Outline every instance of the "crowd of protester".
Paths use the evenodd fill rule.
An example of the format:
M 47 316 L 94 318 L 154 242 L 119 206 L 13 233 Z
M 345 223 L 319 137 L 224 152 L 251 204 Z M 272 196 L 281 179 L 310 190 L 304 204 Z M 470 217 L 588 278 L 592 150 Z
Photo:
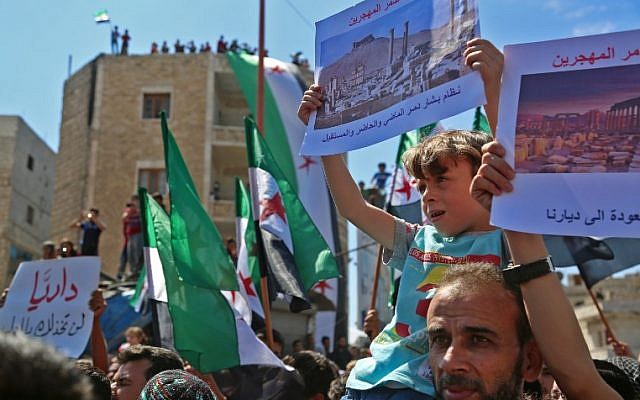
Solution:
M 285 354 L 286 344 L 281 334 L 274 330 L 272 351 L 294 370 L 279 369 L 270 380 L 282 383 L 280 395 L 271 399 L 511 399 L 636 399 L 640 397 L 640 373 L 637 360 L 627 344 L 615 340 L 611 342 L 614 358 L 592 361 L 573 310 L 550 263 L 541 235 L 498 230 L 488 225 L 492 198 L 512 190 L 513 169 L 505 162 L 505 148 L 483 133 L 464 131 L 447 131 L 431 136 L 407 152 L 403 158 L 407 169 L 415 177 L 432 225 L 421 227 L 404 222 L 365 202 L 340 155 L 323 157 L 326 176 L 339 212 L 386 248 L 383 255 L 389 266 L 403 270 L 393 322 L 382 329 L 374 309 L 367 314 L 364 327 L 372 342 L 368 350 L 350 347 L 345 337 L 338 337 L 332 350 L 330 337 L 323 337 L 319 348 L 312 333 L 291 342 L 292 354 Z M 73 363 L 46 346 L 18 334 L 0 334 L 0 398 L 41 399 L 233 399 L 244 379 L 260 375 L 260 366 L 252 366 L 243 372 L 233 368 L 203 375 L 170 349 L 151 346 L 143 329 L 130 326 L 116 355 L 108 355 L 98 319 L 107 307 L 100 291 L 94 292 L 88 305 L 94 313 L 90 360 Z M 495 130 L 503 55 L 489 42 L 476 39 L 467 43 L 466 63 L 481 74 L 485 87 L 487 117 Z M 133 277 L 139 272 L 140 226 L 137 198 L 133 196 L 123 212 L 124 258 Z M 322 103 L 322 90 L 315 84 L 304 95 L 298 114 L 303 123 Z M 93 209 L 71 224 L 84 232 L 85 240 L 99 238 L 98 210 Z M 443 264 L 455 258 L 465 261 L 452 262 L 432 285 L 422 255 L 438 255 Z M 373 180 L 378 189 L 385 186 L 388 174 L 383 163 Z M 66 240 L 60 245 L 66 255 L 75 250 Z M 256 331 L 257 337 L 266 341 L 265 330 Z M 97 249 L 83 242 L 80 249 Z M 229 253 L 235 249 L 227 242 Z M 56 253 L 49 247 L 47 255 Z

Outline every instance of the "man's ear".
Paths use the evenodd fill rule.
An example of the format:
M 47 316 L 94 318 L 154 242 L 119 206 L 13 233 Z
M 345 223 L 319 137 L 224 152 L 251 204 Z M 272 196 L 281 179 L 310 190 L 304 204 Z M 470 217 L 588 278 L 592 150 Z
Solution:
M 543 360 L 541 353 L 539 349 L 535 340 L 531 339 L 524 346 L 523 350 L 524 354 L 523 371 L 523 377 L 525 381 L 530 382 L 537 380 L 542 370 Z

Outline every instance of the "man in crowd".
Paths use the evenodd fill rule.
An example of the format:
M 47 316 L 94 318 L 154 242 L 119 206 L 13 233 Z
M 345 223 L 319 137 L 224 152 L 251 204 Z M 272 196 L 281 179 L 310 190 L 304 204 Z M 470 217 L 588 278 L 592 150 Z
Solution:
M 306 350 L 292 354 L 289 365 L 295 368 L 302 377 L 305 385 L 304 400 L 321 400 L 328 399 L 328 394 L 331 383 L 338 375 L 337 366 L 327 358 L 318 352 Z
M 158 373 L 166 370 L 179 369 L 183 369 L 183 365 L 179 356 L 175 353 L 167 349 L 150 346 L 138 345 L 129 347 L 120 353 L 118 357 L 121 365 L 114 377 L 111 388 L 113 398 L 117 400 L 136 400 L 147 382 Z
M 143 242 L 140 217 L 139 212 L 139 200 L 137 195 L 133 195 L 129 203 L 126 204 L 122 217 L 124 240 L 124 246 L 121 257 L 117 278 L 121 280 L 125 278 L 126 263 L 130 266 L 131 277 L 135 278 L 138 274 L 143 263 Z
M 87 256 L 98 256 L 98 251 L 100 234 L 106 229 L 106 227 L 99 217 L 99 210 L 96 208 L 91 208 L 88 212 L 84 213 L 70 224 L 70 228 L 80 229 L 82 232 L 80 242 L 80 255 Z
M 347 363 L 354 358 L 349 350 L 347 341 L 345 336 L 340 336 L 336 342 L 334 352 L 330 354 L 329 358 L 336 363 L 341 370 L 345 370 Z
M 56 247 L 54 242 L 50 240 L 48 240 L 42 243 L 42 260 L 55 259 L 56 257 Z
M 67 358 L 42 342 L 30 339 L 22 333 L 10 334 L 0 332 L 0 399 L 43 400 L 73 399 L 82 400 L 90 400 L 94 399 L 91 385 L 86 377 L 81 374 Z

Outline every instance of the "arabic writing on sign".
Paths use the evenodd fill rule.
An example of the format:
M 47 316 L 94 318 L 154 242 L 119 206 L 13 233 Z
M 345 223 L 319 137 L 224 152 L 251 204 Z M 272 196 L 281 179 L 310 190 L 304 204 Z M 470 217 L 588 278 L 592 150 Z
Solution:
M 640 213 L 626 213 L 623 211 L 619 211 L 616 209 L 610 209 L 608 215 L 604 210 L 600 209 L 593 215 L 586 215 L 582 216 L 579 211 L 571 212 L 566 209 L 561 210 L 553 208 L 554 209 L 546 209 L 546 218 L 554 221 L 557 223 L 570 223 L 582 221 L 586 226 L 594 225 L 595 223 L 604 222 L 608 219 L 609 221 L 623 223 L 628 225 L 634 222 L 640 222 Z
M 21 316 L 18 323 L 16 315 L 11 318 L 10 332 L 15 332 L 19 330 L 28 335 L 32 335 L 38 337 L 43 337 L 51 335 L 55 336 L 64 335 L 73 336 L 85 326 L 85 312 L 81 313 L 80 321 L 70 320 L 71 314 L 67 312 L 64 316 L 60 317 L 51 312 L 49 317 L 45 319 L 37 319 L 33 320 L 28 316 Z
M 640 48 L 637 48 L 633 50 L 628 50 L 628 52 L 626 56 L 621 59 L 624 61 L 626 61 L 630 59 L 631 57 L 636 56 L 640 56 Z
M 385 5 L 383 9 L 380 4 L 381 3 L 377 3 L 375 7 L 351 18 L 349 23 L 349 27 L 355 25 L 363 21 L 371 18 L 381 11 L 381 10 L 386 11 L 391 7 L 400 2 L 400 0 L 388 0 Z
M 408 117 L 414 112 L 421 109 L 425 110 L 430 106 L 434 104 L 444 104 L 448 99 L 461 93 L 461 88 L 459 84 L 456 88 L 450 87 L 440 96 L 433 95 L 424 97 L 424 101 L 418 101 L 409 107 L 407 112 L 405 112 L 405 107 L 401 107 L 398 109 L 393 111 L 387 119 L 374 119 L 363 123 L 357 130 L 348 128 L 341 133 L 336 132 L 326 133 L 324 139 L 323 137 L 322 142 L 328 142 L 345 137 L 351 137 L 360 135 L 366 133 L 367 130 L 374 128 L 386 127 L 390 122 L 400 117 Z
M 609 46 L 606 53 L 602 52 L 598 55 L 595 51 L 587 55 L 582 54 L 575 56 L 571 62 L 569 56 L 562 57 L 558 54 L 552 63 L 552 66 L 556 68 L 565 67 L 571 67 L 577 65 L 583 65 L 586 63 L 593 65 L 600 60 L 614 59 L 615 55 L 615 48 L 610 46 Z M 640 48 L 635 48 L 637 49 L 628 50 L 626 55 L 619 60 L 626 61 L 635 56 L 640 56 Z
M 35 273 L 32 293 L 29 302 L 29 306 L 26 311 L 32 311 L 36 310 L 41 302 L 51 303 L 53 301 L 57 298 L 61 298 L 66 302 L 74 300 L 78 295 L 78 287 L 73 283 L 70 284 L 68 292 L 67 289 L 67 272 L 66 267 L 62 267 L 61 281 L 56 283 L 55 279 L 52 279 L 52 276 L 59 275 L 59 269 L 55 269 L 50 268 L 45 270 L 41 277 L 40 271 L 36 270 Z M 51 292 L 55 284 L 55 291 Z
M 555 68 L 571 66 L 575 66 L 577 64 L 582 65 L 587 62 L 592 66 L 596 61 L 606 59 L 612 59 L 615 55 L 615 49 L 609 46 L 606 53 L 603 52 L 596 56 L 596 52 L 591 52 L 591 54 L 586 56 L 582 54 L 575 56 L 572 62 L 569 61 L 569 57 L 562 57 L 558 54 L 552 64 Z

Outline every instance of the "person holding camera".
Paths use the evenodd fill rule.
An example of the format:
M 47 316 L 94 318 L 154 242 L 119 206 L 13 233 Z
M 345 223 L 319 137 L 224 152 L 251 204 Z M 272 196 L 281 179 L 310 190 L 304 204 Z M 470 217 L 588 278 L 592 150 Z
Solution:
M 98 256 L 99 239 L 100 235 L 106 228 L 104 224 L 99 217 L 99 210 L 95 208 L 91 208 L 88 212 L 83 212 L 80 217 L 73 221 L 69 227 L 79 229 L 83 232 L 80 239 L 80 254 L 84 256 Z

